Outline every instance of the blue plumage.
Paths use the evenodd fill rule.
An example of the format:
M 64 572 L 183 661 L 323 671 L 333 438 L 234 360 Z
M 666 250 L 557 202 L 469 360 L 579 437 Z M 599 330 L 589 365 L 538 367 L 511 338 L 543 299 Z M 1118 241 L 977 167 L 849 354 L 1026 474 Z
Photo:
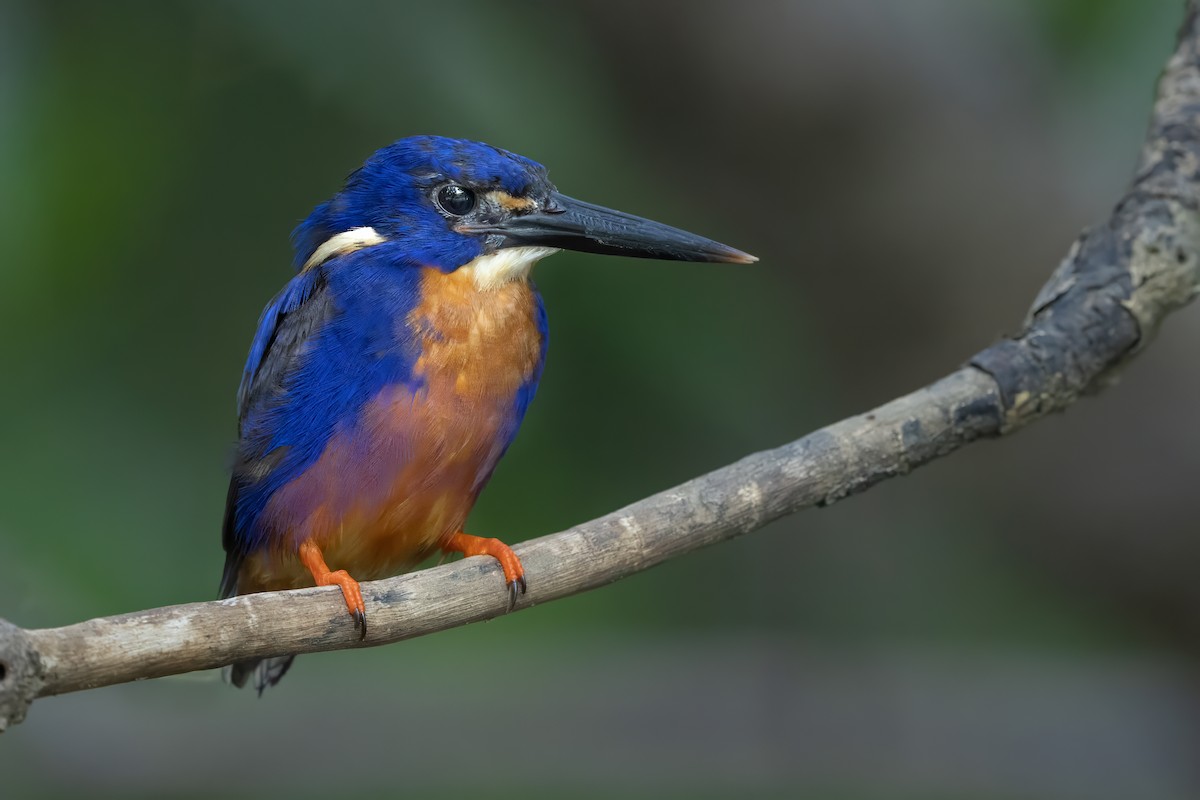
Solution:
M 300 271 L 321 245 L 342 232 L 369 226 L 389 243 L 347 255 L 296 275 L 265 309 L 253 341 L 239 390 L 239 468 L 235 473 L 237 503 L 226 547 L 245 553 L 264 546 L 267 534 L 258 519 L 271 495 L 314 462 L 339 424 L 347 424 L 363 403 L 390 382 L 411 382 L 412 353 L 403 354 L 394 322 L 409 312 L 419 297 L 416 268 L 429 265 L 448 272 L 476 258 L 485 246 L 479 238 L 449 234 L 445 219 L 425 197 L 431 187 L 449 180 L 490 185 L 515 196 L 550 185 L 544 166 L 479 142 L 426 136 L 403 139 L 376 152 L 330 201 L 320 204 L 293 233 L 294 265 Z M 271 348 L 281 334 L 298 335 L 309 343 L 302 355 L 291 348 Z M 521 418 L 536 389 L 536 378 L 519 400 Z M 300 311 L 319 293 L 321 310 Z M 272 396 L 252 397 L 265 383 L 274 391 Z M 374 360 L 363 353 L 391 352 L 389 358 Z M 263 460 L 271 460 L 271 468 L 263 475 Z M 280 385 L 266 379 L 277 375 Z
M 336 430 L 354 426 L 357 412 L 386 386 L 402 383 L 416 388 L 422 380 L 411 371 L 418 355 L 394 322 L 408 314 L 419 299 L 419 273 L 408 265 L 398 247 L 353 252 L 291 280 L 281 297 L 286 303 L 298 296 L 327 307 L 312 324 L 300 323 L 307 328 L 303 348 L 294 353 L 275 350 L 258 371 L 278 366 L 272 362 L 286 359 L 285 375 L 278 389 L 243 409 L 239 460 L 254 477 L 241 484 L 235 520 L 236 546 L 248 552 L 265 545 L 269 531 L 262 526 L 261 514 L 272 495 L 315 462 Z M 261 327 L 256 341 L 265 336 Z M 282 312 L 289 307 L 280 302 Z
M 481 253 L 482 244 L 476 237 L 446 236 L 445 221 L 427 202 L 428 190 L 447 181 L 495 187 L 515 197 L 552 189 L 545 168 L 532 160 L 478 142 L 430 136 L 407 137 L 378 151 L 347 179 L 345 187 L 334 199 L 322 204 L 293 232 L 294 266 L 299 270 L 317 248 L 335 234 L 360 227 L 373 227 L 388 239 L 403 239 L 409 262 L 453 271 Z
M 366 607 L 359 584 L 348 572 L 368 576 L 392 574 L 436 550 L 491 556 L 499 562 L 513 603 L 526 586 L 521 562 L 504 543 L 463 533 L 467 514 L 518 430 L 540 382 L 548 335 L 545 310 L 528 274 L 535 261 L 562 248 L 645 257 L 749 263 L 754 258 L 699 236 L 560 195 L 538 163 L 479 142 L 424 136 L 401 140 L 373 154 L 332 199 L 318 206 L 293 233 L 296 274 L 264 310 L 252 342 L 238 394 L 239 444 L 227 501 L 223 537 L 227 557 L 220 596 L 305 585 L 339 586 L 363 638 L 366 634 Z M 254 673 L 259 690 L 281 678 L 291 658 L 234 664 L 231 679 L 240 686 Z

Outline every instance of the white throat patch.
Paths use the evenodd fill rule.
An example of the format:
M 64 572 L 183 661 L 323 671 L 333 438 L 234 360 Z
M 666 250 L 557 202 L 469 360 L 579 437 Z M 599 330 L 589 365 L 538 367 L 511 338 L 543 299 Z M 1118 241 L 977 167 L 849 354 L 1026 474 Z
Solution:
M 512 281 L 526 278 L 534 265 L 538 260 L 558 252 L 558 248 L 535 246 L 521 246 L 501 249 L 491 254 L 480 256 L 459 269 L 466 270 L 472 275 L 477 289 L 485 291 L 497 288 Z
M 321 244 L 313 253 L 305 263 L 301 271 L 306 271 L 318 266 L 333 257 L 385 242 L 386 240 L 371 227 L 360 227 L 338 233 Z

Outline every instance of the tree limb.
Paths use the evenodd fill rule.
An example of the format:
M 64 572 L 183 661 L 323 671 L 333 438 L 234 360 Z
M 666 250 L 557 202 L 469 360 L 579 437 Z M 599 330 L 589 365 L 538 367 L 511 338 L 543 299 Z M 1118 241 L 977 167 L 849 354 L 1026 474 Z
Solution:
M 518 609 L 601 586 L 684 553 L 747 533 L 803 508 L 826 505 L 951 452 L 975 438 L 1006 435 L 1107 385 L 1121 366 L 1148 344 L 1165 315 L 1187 303 L 1200 287 L 1200 0 L 1190 0 L 1175 52 L 1162 74 L 1149 132 L 1132 185 L 1107 222 L 1083 233 L 1035 300 L 1020 335 L 988 347 L 951 375 L 865 414 L 843 420 L 782 447 L 757 454 L 595 520 L 514 547 L 530 577 L 529 593 L 518 602 Z M 508 603 L 498 566 L 492 559 L 472 558 L 457 563 L 362 585 L 371 627 L 367 641 L 359 642 L 336 587 L 268 593 L 154 609 L 52 629 L 23 630 L 0 620 L 0 730 L 21 720 L 33 698 L 219 666 L 239 660 L 390 643 L 501 615 Z

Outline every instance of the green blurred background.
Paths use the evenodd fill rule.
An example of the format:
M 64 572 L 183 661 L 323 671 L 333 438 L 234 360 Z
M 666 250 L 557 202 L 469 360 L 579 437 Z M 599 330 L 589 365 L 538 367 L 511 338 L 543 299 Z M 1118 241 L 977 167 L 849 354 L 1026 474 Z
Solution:
M 41 3 L 0 0 L 0 616 L 30 628 L 214 596 L 222 562 L 219 527 L 234 433 L 234 390 L 259 310 L 290 274 L 289 230 L 376 147 L 413 132 L 478 138 L 542 161 L 566 193 L 694 229 L 759 255 L 756 267 L 663 264 L 562 254 L 538 267 L 553 334 L 544 382 L 523 430 L 473 516 L 471 528 L 514 541 L 559 530 L 922 385 L 1017 326 L 1027 305 L 1082 226 L 1101 220 L 1127 184 L 1182 6 L 1173 0 L 812 0 L 808 2 L 346 3 Z M 1113 390 L 1010 440 L 982 444 L 832 508 L 802 515 L 597 591 L 488 623 L 377 650 L 307 656 L 261 701 L 203 674 L 43 700 L 0 743 L 0 791 L 5 797 L 330 796 L 957 798 L 1194 798 L 1200 795 L 1200 624 L 1195 515 L 1200 379 L 1192 349 L 1200 319 L 1185 311 Z

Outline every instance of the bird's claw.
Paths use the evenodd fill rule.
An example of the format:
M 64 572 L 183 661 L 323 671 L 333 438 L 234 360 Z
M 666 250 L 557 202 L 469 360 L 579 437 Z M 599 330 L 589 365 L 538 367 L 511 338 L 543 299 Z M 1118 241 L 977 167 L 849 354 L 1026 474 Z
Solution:
M 514 610 L 519 595 L 527 593 L 527 585 L 524 575 L 524 568 L 519 559 L 510 547 L 497 539 L 478 537 L 458 531 L 447 539 L 442 546 L 444 551 L 462 553 L 464 557 L 479 555 L 491 556 L 499 562 L 505 578 L 508 595 L 508 611 Z
M 340 588 L 347 608 L 355 623 L 355 629 L 359 631 L 359 640 L 365 640 L 367 633 L 365 607 L 359 583 L 344 570 L 330 571 L 318 546 L 310 540 L 302 543 L 298 553 L 301 561 L 310 571 L 317 586 L 336 586 Z
M 507 583 L 508 594 L 509 598 L 508 606 L 508 610 L 512 611 L 515 607 L 519 595 L 523 595 L 527 593 L 527 583 L 525 577 L 522 575 Z
M 359 637 L 360 641 L 365 640 L 367 633 L 367 623 L 364 609 L 355 609 L 352 613 L 356 630 L 359 630 Z

